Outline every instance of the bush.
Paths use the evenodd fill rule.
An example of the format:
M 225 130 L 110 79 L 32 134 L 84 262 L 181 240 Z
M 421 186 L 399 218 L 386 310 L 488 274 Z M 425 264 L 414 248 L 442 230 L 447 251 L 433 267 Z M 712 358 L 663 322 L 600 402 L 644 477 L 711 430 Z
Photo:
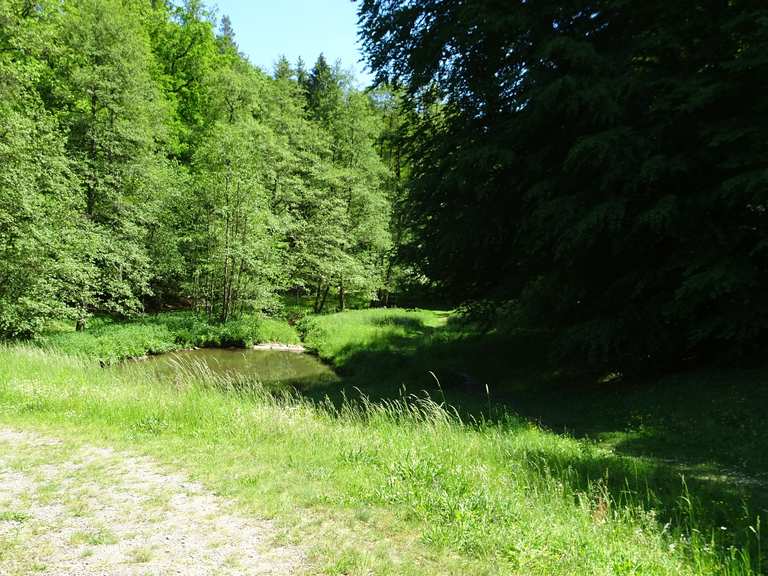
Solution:
M 115 322 L 107 318 L 97 318 L 90 321 L 86 331 L 61 330 L 39 337 L 37 341 L 43 346 L 64 352 L 94 358 L 105 364 L 110 364 L 126 358 L 137 357 L 193 347 L 248 347 L 260 342 L 296 343 L 300 341 L 297 332 L 285 322 L 255 315 L 250 315 L 222 324 L 211 323 L 204 317 L 188 312 L 175 312 L 154 315 L 127 322 Z
M 129 357 L 138 357 L 150 354 L 158 354 L 171 351 L 179 348 L 174 336 L 166 326 L 138 324 L 113 324 L 81 332 L 70 332 L 54 334 L 46 337 L 42 340 L 44 345 L 66 353 L 86 356 L 94 358 L 106 364 L 110 364 Z

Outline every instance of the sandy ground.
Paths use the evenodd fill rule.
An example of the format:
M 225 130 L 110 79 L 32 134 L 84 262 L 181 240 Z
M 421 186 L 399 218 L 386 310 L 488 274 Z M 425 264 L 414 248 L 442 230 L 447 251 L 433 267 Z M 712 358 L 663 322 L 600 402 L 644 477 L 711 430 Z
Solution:
M 270 350 L 290 352 L 299 353 L 305 353 L 306 349 L 303 345 L 295 344 L 269 343 L 264 343 L 260 344 L 253 345 L 253 350 Z
M 56 439 L 16 430 L 0 429 L 0 574 L 11 576 L 25 574 L 73 576 L 218 575 L 284 575 L 301 573 L 304 559 L 299 548 L 279 543 L 280 534 L 271 522 L 237 515 L 231 502 L 216 496 L 180 474 L 168 474 L 148 459 L 97 446 L 74 446 Z

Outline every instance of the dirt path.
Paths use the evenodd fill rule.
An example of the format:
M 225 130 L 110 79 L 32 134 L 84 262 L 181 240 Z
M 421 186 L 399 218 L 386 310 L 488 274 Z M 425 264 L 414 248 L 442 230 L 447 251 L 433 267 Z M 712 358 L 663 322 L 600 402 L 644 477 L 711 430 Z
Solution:
M 302 572 L 303 556 L 298 548 L 278 543 L 279 533 L 270 522 L 238 515 L 231 504 L 181 475 L 165 473 L 149 460 L 94 446 L 73 446 L 58 440 L 16 430 L 0 429 L 0 574 L 11 576 L 29 574 L 65 576 L 226 575 L 288 575 Z

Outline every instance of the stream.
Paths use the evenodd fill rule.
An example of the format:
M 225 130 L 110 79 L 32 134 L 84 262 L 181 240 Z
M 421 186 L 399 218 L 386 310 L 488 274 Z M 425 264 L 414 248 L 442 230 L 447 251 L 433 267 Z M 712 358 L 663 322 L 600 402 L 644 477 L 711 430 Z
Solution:
M 337 382 L 338 378 L 332 369 L 310 354 L 279 350 L 227 349 L 204 348 L 172 352 L 146 358 L 139 361 L 130 361 L 122 364 L 119 369 L 126 370 L 145 370 L 151 372 L 160 379 L 172 379 L 182 373 L 211 373 L 216 375 L 233 377 L 240 382 L 258 382 L 270 388 L 286 388 L 291 387 L 302 391 L 318 386 L 325 387 Z

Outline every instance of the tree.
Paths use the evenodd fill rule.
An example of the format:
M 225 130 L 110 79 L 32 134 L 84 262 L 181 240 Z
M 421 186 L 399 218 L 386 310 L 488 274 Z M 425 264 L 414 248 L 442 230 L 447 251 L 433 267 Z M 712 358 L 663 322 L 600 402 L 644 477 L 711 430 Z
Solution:
M 316 308 L 321 309 L 332 282 L 337 285 L 340 310 L 346 306 L 346 295 L 350 290 L 365 293 L 372 299 L 383 280 L 380 255 L 389 249 L 389 206 L 385 191 L 388 175 L 374 148 L 381 128 L 376 111 L 367 95 L 359 93 L 352 88 L 350 79 L 340 72 L 339 68 L 331 69 L 321 53 L 312 71 L 307 84 L 307 103 L 310 116 L 326 130 L 330 137 L 330 157 L 326 160 L 330 165 L 327 181 L 328 198 L 321 200 L 326 212 L 318 221 L 323 222 L 324 231 L 317 230 L 318 237 L 327 238 L 327 247 L 321 251 L 332 258 L 322 257 L 315 260 L 319 276 L 316 292 Z
M 298 57 L 296 65 L 296 79 L 298 84 L 303 88 L 305 88 L 307 84 L 308 78 L 304 60 L 300 57 Z
M 756 135 L 768 120 L 768 106 L 758 95 L 765 91 L 768 65 L 768 8 L 756 1 L 716 2 L 689 0 L 676 3 L 604 1 L 498 3 L 493 1 L 428 0 L 420 3 L 367 0 L 361 4 L 362 31 L 370 63 L 380 80 L 406 85 L 414 126 L 408 147 L 413 179 L 408 201 L 413 254 L 421 269 L 459 298 L 517 299 L 529 321 L 554 330 L 558 353 L 577 361 L 624 367 L 761 350 L 768 336 L 768 298 L 764 298 L 768 267 L 763 252 L 766 238 L 766 147 Z
M 235 40 L 235 33 L 229 16 L 225 14 L 222 18 L 219 29 L 220 31 L 219 38 L 225 47 L 228 47 L 237 51 L 237 46 Z
M 347 232 L 346 253 L 349 257 L 347 265 L 341 268 L 339 280 L 339 308 L 343 310 L 345 306 L 345 293 L 351 289 L 366 292 L 371 300 L 382 285 L 385 265 L 381 260 L 390 248 L 390 216 L 387 186 L 391 184 L 391 175 L 381 161 L 374 147 L 381 129 L 378 117 L 367 95 L 350 91 L 334 125 L 335 145 L 335 155 L 339 166 L 337 188 L 344 197 L 345 211 L 345 228 Z
M 412 240 L 407 216 L 408 184 L 410 180 L 411 167 L 407 155 L 407 141 L 414 136 L 411 132 L 414 123 L 409 121 L 407 104 L 401 91 L 390 86 L 382 85 L 371 91 L 371 101 L 381 119 L 381 127 L 377 143 L 379 156 L 389 170 L 389 176 L 387 189 L 390 218 L 389 229 L 391 244 L 389 251 L 382 255 L 383 280 L 377 299 L 382 306 L 390 305 L 390 296 L 397 291 L 413 292 L 413 287 L 422 279 L 414 272 L 412 260 L 405 251 Z
M 334 116 L 341 106 L 342 100 L 342 90 L 338 76 L 328 64 L 323 54 L 321 53 L 307 79 L 305 88 L 307 92 L 308 108 L 313 119 L 328 126 L 334 121 Z
M 79 216 L 82 204 L 77 181 L 65 152 L 65 138 L 52 114 L 46 111 L 36 89 L 36 81 L 47 72 L 41 58 L 54 37 L 59 23 L 48 12 L 31 10 L 25 1 L 0 4 L 0 109 L 0 180 L 0 336 L 31 336 L 40 330 L 49 318 L 75 316 L 81 297 L 81 292 L 90 282 L 95 272 L 86 256 L 92 247 L 91 228 Z
M 269 208 L 269 185 L 273 180 L 269 163 L 272 153 L 273 137 L 266 128 L 253 121 L 245 121 L 234 124 L 220 123 L 195 155 L 197 203 L 202 233 L 199 237 L 201 259 L 195 265 L 193 295 L 198 303 L 211 315 L 222 321 L 227 321 L 245 309 L 261 309 L 270 307 L 284 277 L 284 259 L 279 227 Z
M 58 109 L 60 119 L 68 134 L 67 148 L 84 194 L 84 213 L 99 238 L 99 247 L 89 256 L 99 272 L 89 290 L 92 297 L 85 299 L 89 310 L 126 314 L 140 310 L 142 296 L 149 292 L 149 261 L 144 249 L 144 201 L 152 191 L 148 185 L 151 166 L 162 158 L 158 149 L 164 136 L 165 105 L 152 79 L 153 58 L 148 35 L 132 12 L 121 3 L 113 0 L 82 0 L 66 5 L 58 40 L 60 48 L 50 62 L 54 72 L 48 104 Z
M 189 164 L 195 149 L 213 122 L 209 115 L 211 91 L 215 88 L 212 79 L 215 72 L 225 69 L 240 59 L 235 50 L 221 50 L 213 31 L 212 16 L 199 0 L 187 0 L 180 5 L 172 4 L 168 7 L 161 7 L 159 21 L 151 33 L 153 52 L 160 68 L 159 80 L 169 107 L 173 111 L 169 141 L 174 158 L 185 164 Z
M 318 308 L 322 308 L 331 287 L 338 287 L 340 307 L 345 305 L 347 292 L 371 293 L 379 283 L 381 254 L 387 242 L 387 174 L 374 152 L 380 124 L 368 98 L 354 90 L 343 74 L 320 59 L 310 75 L 300 61 L 295 72 L 283 57 L 272 79 L 239 55 L 229 19 L 223 18 L 217 34 L 213 16 L 200 0 L 146 2 L 142 0 L 6 0 L 0 7 L 0 335 L 33 336 L 52 318 L 76 319 L 82 329 L 89 314 L 134 315 L 146 309 L 193 305 L 224 322 L 246 310 L 276 309 L 282 291 L 319 289 Z
M 275 80 L 282 81 L 289 80 L 294 77 L 294 72 L 291 67 L 290 63 L 287 58 L 283 55 L 281 55 L 275 64 L 274 68 L 274 72 L 273 76 Z

